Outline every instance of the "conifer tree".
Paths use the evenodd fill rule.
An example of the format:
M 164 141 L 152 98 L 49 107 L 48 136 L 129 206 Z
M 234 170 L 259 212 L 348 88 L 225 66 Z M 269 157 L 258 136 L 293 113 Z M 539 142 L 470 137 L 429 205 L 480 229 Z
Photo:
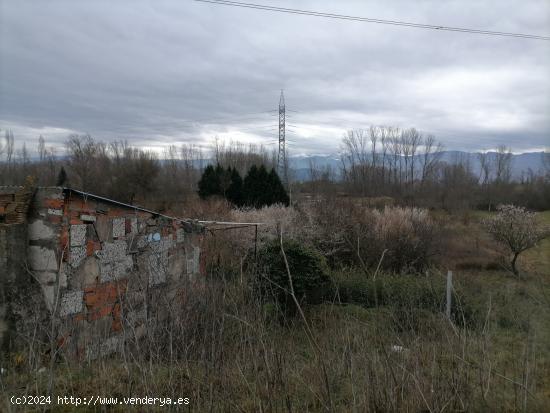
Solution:
M 219 164 L 216 165 L 215 171 L 219 184 L 219 195 L 227 199 L 227 190 L 229 189 L 231 182 L 231 177 L 229 167 L 227 171 Z
M 226 175 L 230 177 L 230 184 L 226 192 L 226 196 L 227 200 L 237 206 L 241 206 L 243 203 L 243 181 L 238 171 L 234 168 L 227 168 Z
M 221 195 L 220 178 L 218 172 L 218 167 L 214 168 L 212 165 L 208 165 L 205 169 L 198 183 L 198 192 L 199 196 L 203 199 L 213 195 Z
M 289 197 L 276 171 L 272 168 L 269 174 L 269 186 L 271 193 L 270 205 L 271 204 L 279 203 L 288 206 L 290 201 Z
M 268 173 L 264 165 L 252 166 L 243 180 L 236 169 L 229 167 L 225 169 L 218 164 L 215 166 L 209 165 L 204 171 L 198 185 L 199 189 L 199 196 L 203 199 L 213 195 L 217 195 L 222 196 L 234 205 L 239 206 L 245 205 L 250 207 L 259 208 L 277 203 L 289 205 L 289 198 L 281 181 L 274 168 Z
M 281 203 L 285 205 L 289 205 L 289 198 L 277 174 L 273 169 L 268 173 L 266 169 L 262 164 L 260 167 L 253 165 L 248 172 L 244 180 L 243 187 L 243 200 L 246 205 L 258 208 L 271 205 L 277 203 Z
M 262 188 L 258 188 L 258 168 L 256 165 L 252 165 L 244 179 L 243 184 L 243 189 L 242 193 L 243 199 L 244 204 L 248 206 L 256 206 L 256 202 L 259 192 Z
M 255 201 L 253 204 L 256 208 L 260 208 L 264 206 L 268 206 L 272 204 L 272 189 L 269 174 L 263 164 L 258 169 L 257 182 L 256 186 Z

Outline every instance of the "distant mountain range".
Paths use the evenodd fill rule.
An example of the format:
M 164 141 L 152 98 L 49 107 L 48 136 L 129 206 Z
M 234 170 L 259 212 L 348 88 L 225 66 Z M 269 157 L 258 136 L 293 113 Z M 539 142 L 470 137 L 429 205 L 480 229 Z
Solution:
M 328 155 L 314 155 L 310 156 L 304 155 L 289 157 L 289 165 L 292 170 L 294 175 L 295 180 L 302 181 L 310 179 L 310 165 L 313 163 L 316 167 L 321 169 L 330 166 L 338 178 L 342 164 L 338 154 L 330 154 Z M 530 153 L 513 154 L 511 165 L 513 178 L 518 179 L 530 169 L 537 174 L 542 174 L 544 169 L 543 160 L 543 156 L 544 152 L 528 152 Z M 479 175 L 481 169 L 478 157 L 476 153 L 465 152 L 461 151 L 443 151 L 441 154 L 441 161 L 451 164 L 460 161 L 464 162 L 469 161 L 474 174 Z M 495 158 L 497 153 L 489 151 L 488 156 L 492 162 Z M 417 156 L 419 159 L 422 155 Z
M 335 179 L 339 179 L 341 175 L 342 162 L 339 154 L 328 154 L 326 155 L 298 155 L 289 157 L 289 165 L 293 179 L 299 181 L 305 181 L 310 179 L 310 165 L 313 164 L 316 168 L 321 170 L 330 165 Z M 513 179 L 518 179 L 530 170 L 537 174 L 544 174 L 544 170 L 543 157 L 545 153 L 541 152 L 532 152 L 517 154 L 512 154 L 511 166 Z M 477 153 L 461 151 L 442 151 L 440 161 L 451 164 L 459 162 L 469 162 L 472 172 L 479 177 L 481 168 Z M 215 160 L 206 158 L 192 161 L 194 167 L 201 168 L 209 164 L 213 164 Z M 420 171 L 422 154 L 415 156 L 417 168 Z M 496 152 L 488 152 L 488 157 L 490 162 L 494 161 L 496 157 Z M 160 159 L 161 164 L 167 159 Z

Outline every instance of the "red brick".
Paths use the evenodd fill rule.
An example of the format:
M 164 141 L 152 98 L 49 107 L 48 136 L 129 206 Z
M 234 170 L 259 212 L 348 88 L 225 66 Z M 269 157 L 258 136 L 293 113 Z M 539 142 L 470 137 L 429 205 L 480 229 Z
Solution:
M 110 282 L 101 284 L 91 287 L 85 288 L 84 300 L 86 305 L 89 310 L 94 310 L 106 304 L 113 304 L 119 297 L 125 293 L 127 280 L 122 280 L 118 282 Z
M 44 205 L 48 208 L 56 209 L 60 209 L 63 208 L 64 200 L 60 199 L 45 199 L 44 201 Z
M 116 303 L 113 307 L 113 318 L 120 318 L 121 312 L 121 307 L 120 303 Z
M 66 228 L 63 228 L 60 235 L 60 246 L 62 251 L 65 249 L 68 244 L 68 232 Z
M 110 208 L 107 214 L 110 217 L 119 217 L 124 216 L 127 211 L 126 211 L 119 209 Z
M 70 205 L 71 209 L 81 209 L 86 208 L 87 204 L 83 199 L 75 198 L 74 198 L 70 200 Z
M 92 256 L 94 252 L 99 250 L 101 249 L 101 245 L 99 242 L 91 240 L 88 240 L 86 245 L 87 249 L 87 256 Z
M 48 221 L 51 223 L 56 224 L 60 224 L 62 221 L 62 216 L 54 215 L 48 215 Z
M 88 321 L 94 321 L 101 318 L 105 317 L 111 314 L 113 309 L 113 305 L 106 305 L 96 309 L 95 311 L 89 313 L 88 316 Z
M 112 313 L 113 320 L 111 329 L 113 330 L 111 331 L 118 331 L 122 330 L 121 312 L 121 308 L 120 303 L 116 303 L 113 308 Z
M 118 332 L 122 330 L 122 323 L 120 319 L 114 319 L 112 323 L 111 330 L 114 332 Z

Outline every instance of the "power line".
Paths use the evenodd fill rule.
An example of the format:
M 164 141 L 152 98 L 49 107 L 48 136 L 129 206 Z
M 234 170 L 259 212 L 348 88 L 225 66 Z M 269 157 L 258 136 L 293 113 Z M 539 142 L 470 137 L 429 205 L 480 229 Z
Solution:
M 550 36 L 544 36 L 520 33 L 505 32 L 485 30 L 457 27 L 416 23 L 403 21 L 379 19 L 346 15 L 335 14 L 315 11 L 280 7 L 249 3 L 225 0 L 194 0 L 194 1 L 214 4 L 276 12 L 328 18 L 363 22 L 407 27 L 425 29 L 485 35 L 510 37 L 534 40 L 539 40 L 550 41 Z

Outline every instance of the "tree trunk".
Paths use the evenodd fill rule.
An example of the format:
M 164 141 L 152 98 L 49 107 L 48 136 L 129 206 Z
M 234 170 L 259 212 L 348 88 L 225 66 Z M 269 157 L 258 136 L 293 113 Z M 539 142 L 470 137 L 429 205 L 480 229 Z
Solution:
M 519 277 L 519 273 L 516 266 L 516 262 L 519 255 L 519 253 L 515 253 L 513 258 L 511 262 L 511 267 L 514 274 Z

